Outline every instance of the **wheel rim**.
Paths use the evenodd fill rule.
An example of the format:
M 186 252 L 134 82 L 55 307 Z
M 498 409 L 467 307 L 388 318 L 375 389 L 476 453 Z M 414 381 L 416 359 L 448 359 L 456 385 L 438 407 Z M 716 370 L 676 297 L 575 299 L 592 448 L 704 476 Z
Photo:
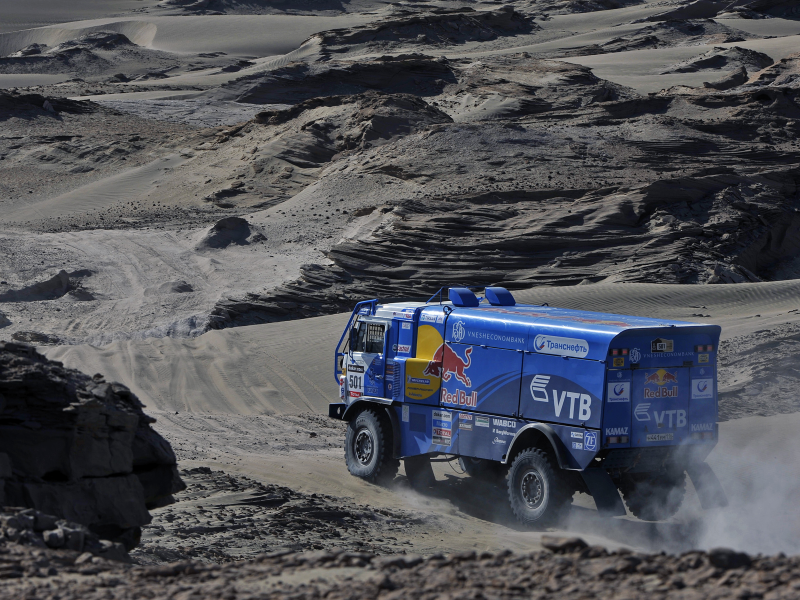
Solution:
M 520 486 L 522 497 L 529 508 L 535 509 L 541 506 L 544 496 L 544 483 L 538 471 L 530 470 L 523 475 Z
M 355 455 L 358 461 L 363 465 L 368 465 L 373 457 L 375 445 L 373 437 L 371 433 L 368 429 L 362 429 L 358 431 L 355 439 L 354 446 Z

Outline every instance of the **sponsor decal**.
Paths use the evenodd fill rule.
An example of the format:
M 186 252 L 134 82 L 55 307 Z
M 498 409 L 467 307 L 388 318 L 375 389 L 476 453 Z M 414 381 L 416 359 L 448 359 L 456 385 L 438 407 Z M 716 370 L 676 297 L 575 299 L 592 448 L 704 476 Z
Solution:
M 666 386 L 669 384 L 677 384 L 678 380 L 677 371 L 673 372 L 663 369 L 659 369 L 651 373 L 645 373 L 643 396 L 646 399 L 671 398 L 677 398 L 679 389 L 677 385 Z M 649 387 L 653 385 L 657 386 L 655 388 Z
M 410 418 L 410 407 L 407 405 L 403 405 L 402 408 L 402 421 L 405 422 L 409 422 Z
M 466 413 L 459 413 L 459 428 L 462 430 L 471 431 L 473 427 L 473 415 Z
M 453 394 L 444 389 L 442 389 L 441 396 L 441 400 L 443 404 L 472 408 L 477 408 L 478 396 L 476 391 L 472 391 L 468 396 L 465 390 L 458 389 Z
M 646 434 L 646 442 L 652 442 L 673 441 L 674 439 L 674 433 L 663 433 L 661 434 Z
M 490 421 L 489 417 L 486 417 L 476 416 L 475 421 L 475 425 L 479 427 L 484 427 L 488 428 L 490 425 Z
M 347 366 L 347 371 L 353 373 L 364 373 L 365 369 L 363 365 L 352 363 Z
M 549 402 L 546 387 L 550 380 L 550 376 L 537 374 L 532 378 L 530 386 L 531 395 L 535 401 L 544 402 Z
M 698 363 L 708 363 L 709 361 L 709 354 L 699 354 L 698 357 Z
M 589 351 L 588 342 L 582 339 L 568 338 L 538 334 L 534 340 L 534 347 L 537 353 L 552 354 L 564 356 L 583 358 L 587 356 Z
M 387 377 L 388 376 L 392 376 L 394 373 L 394 361 L 390 361 L 386 366 L 385 369 Z
M 452 337 L 455 342 L 461 342 L 464 338 L 466 334 L 466 329 L 464 326 L 464 321 L 458 320 L 453 324 L 452 331 Z
M 687 427 L 687 414 L 685 410 L 672 409 L 659 412 L 654 410 L 652 414 L 658 427 L 668 426 L 669 427 Z M 647 422 L 651 420 L 649 411 L 651 404 L 647 403 L 643 403 L 636 406 L 634 411 L 634 415 L 639 422 Z
M 436 319 L 436 323 L 443 323 L 444 319 L 444 315 L 443 314 L 439 314 Z
M 467 387 L 471 387 L 471 379 L 466 375 L 466 371 L 471 365 L 471 355 L 473 347 L 466 348 L 465 353 L 466 359 L 462 359 L 448 344 L 444 343 L 436 350 L 432 359 L 426 368 L 423 374 L 439 377 L 446 382 L 453 376 L 460 382 Z
M 478 331 L 471 334 L 474 339 L 480 341 L 503 342 L 524 345 L 527 339 L 520 337 L 490 332 Z
M 612 428 L 605 428 L 605 436 L 616 436 L 629 435 L 628 430 L 629 432 L 629 427 L 616 427 Z
M 407 382 L 410 383 L 422 385 L 430 385 L 430 379 L 419 378 L 415 377 L 408 376 L 407 378 Z
M 434 314 L 422 313 L 420 319 L 423 322 L 436 322 L 436 315 Z
M 507 440 L 502 439 L 498 437 L 495 437 L 492 442 L 493 445 L 504 444 L 508 443 Z
M 581 442 L 572 442 L 572 448 L 578 450 L 583 450 L 584 448 L 584 444 Z
M 435 445 L 441 445 L 450 446 L 452 437 L 452 413 L 445 411 L 434 410 L 432 413 L 432 443 Z
M 411 329 L 411 323 L 405 322 L 402 323 L 402 328 L 405 329 Z
M 572 438 L 583 439 L 584 434 L 580 431 L 573 431 L 572 430 L 571 435 Z
M 622 357 L 615 357 L 617 358 L 613 358 L 613 366 L 616 367 L 624 367 L 624 358 Z
M 516 422 L 512 420 L 498 419 L 493 419 L 492 422 L 493 426 L 512 428 L 516 428 Z
M 349 391 L 349 396 L 352 398 L 358 398 L 362 396 L 362 392 L 354 391 Z
M 640 362 L 641 358 L 641 351 L 637 348 L 633 348 L 630 353 L 629 358 L 630 358 L 630 362 L 635 364 Z
M 669 353 L 674 352 L 674 341 L 660 338 L 657 338 L 651 342 L 651 353 Z
M 398 345 L 397 348 L 397 352 L 402 353 L 408 353 L 412 350 L 411 349 L 410 345 Z
M 715 429 L 715 423 L 702 423 L 696 424 L 692 423 L 690 427 L 690 432 L 713 432 Z
M 691 399 L 713 399 L 713 379 L 707 378 L 709 379 L 696 379 L 692 380 L 692 390 Z
M 609 383 L 607 387 L 607 402 L 630 402 L 630 382 L 621 382 Z
M 515 434 L 514 432 L 505 430 L 497 429 L 492 429 L 493 433 L 504 436 L 509 436 L 513 437 Z
M 617 372 L 617 375 L 616 375 L 618 379 L 621 379 L 623 375 L 622 372 Z
M 432 417 L 439 420 L 446 421 L 452 421 L 452 413 L 447 411 L 434 410 L 432 413 Z
M 554 389 L 551 390 L 555 417 L 561 418 L 561 414 L 565 411 L 566 403 L 569 399 L 569 419 L 576 419 L 580 421 L 588 421 L 591 417 L 592 396 L 586 393 Z M 541 402 L 549 402 L 547 391 L 553 376 L 537 374 L 533 376 L 530 386 L 530 390 L 533 400 Z M 568 380 L 558 378 L 566 385 L 576 385 Z
M 588 451 L 595 451 L 597 448 L 597 431 L 586 431 L 584 438 L 584 449 Z

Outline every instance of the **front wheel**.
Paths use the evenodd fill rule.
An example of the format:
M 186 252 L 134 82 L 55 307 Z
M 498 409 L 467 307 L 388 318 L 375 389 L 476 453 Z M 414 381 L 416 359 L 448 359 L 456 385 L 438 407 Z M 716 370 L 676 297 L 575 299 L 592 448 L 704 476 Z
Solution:
M 391 458 L 391 435 L 388 423 L 384 423 L 373 410 L 366 409 L 348 423 L 345 444 L 345 450 L 346 462 L 349 472 L 353 475 L 374 483 L 383 483 L 391 481 L 396 474 L 399 467 L 399 460 Z
M 552 466 L 551 460 L 545 452 L 536 448 L 531 448 L 522 451 L 514 460 L 508 474 L 508 491 L 511 508 L 518 520 L 525 526 L 545 527 L 557 523 L 568 508 L 571 494 L 557 467 Z

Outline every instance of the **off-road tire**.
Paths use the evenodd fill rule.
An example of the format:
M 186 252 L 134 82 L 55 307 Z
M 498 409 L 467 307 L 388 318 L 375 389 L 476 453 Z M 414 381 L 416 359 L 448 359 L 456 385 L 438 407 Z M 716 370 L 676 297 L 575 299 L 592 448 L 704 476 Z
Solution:
M 676 514 L 682 505 L 685 496 L 686 486 L 686 473 L 682 471 L 678 473 L 666 473 L 625 474 L 621 476 L 618 487 L 630 512 L 639 519 L 645 521 L 660 521 L 668 519 Z
M 404 468 L 411 487 L 416 490 L 424 490 L 429 488 L 435 483 L 435 479 L 432 468 L 429 455 L 419 455 L 410 457 L 404 458 Z
M 512 511 L 520 523 L 528 527 L 542 528 L 553 525 L 562 519 L 569 507 L 572 494 L 558 467 L 553 464 L 551 458 L 542 449 L 530 448 L 518 453 L 509 470 L 507 479 L 509 500 Z
M 366 408 L 348 423 L 345 441 L 345 454 L 348 471 L 353 475 L 373 483 L 387 483 L 393 480 L 399 468 L 399 460 L 392 458 L 392 450 L 391 429 L 387 419 L 383 419 L 374 411 Z
M 504 466 L 495 461 L 459 456 L 458 460 L 461 470 L 471 477 L 483 481 L 494 483 L 500 482 L 504 477 L 506 473 Z

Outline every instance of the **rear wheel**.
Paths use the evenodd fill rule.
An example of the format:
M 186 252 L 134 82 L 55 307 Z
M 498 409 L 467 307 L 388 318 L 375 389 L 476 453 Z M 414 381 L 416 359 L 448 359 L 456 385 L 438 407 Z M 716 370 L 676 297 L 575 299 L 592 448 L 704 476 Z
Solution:
M 561 475 L 560 470 L 552 464 L 551 460 L 544 451 L 536 448 L 531 448 L 522 451 L 514 460 L 508 474 L 508 491 L 511 508 L 518 520 L 526 526 L 546 527 L 559 521 L 568 508 L 571 495 L 569 488 Z
M 628 508 L 633 515 L 644 521 L 659 521 L 668 519 L 676 514 L 683 503 L 686 487 L 686 473 L 682 471 L 678 473 L 671 472 L 636 474 L 628 474 L 622 475 L 618 486 Z
M 372 410 L 366 409 L 348 423 L 345 444 L 346 462 L 349 472 L 353 475 L 374 483 L 386 483 L 392 480 L 396 474 L 399 467 L 399 460 L 391 458 L 391 435 L 389 425 Z
M 435 482 L 435 477 L 432 469 L 429 455 L 419 455 L 404 458 L 404 468 L 411 487 L 417 490 L 423 490 L 431 487 Z

